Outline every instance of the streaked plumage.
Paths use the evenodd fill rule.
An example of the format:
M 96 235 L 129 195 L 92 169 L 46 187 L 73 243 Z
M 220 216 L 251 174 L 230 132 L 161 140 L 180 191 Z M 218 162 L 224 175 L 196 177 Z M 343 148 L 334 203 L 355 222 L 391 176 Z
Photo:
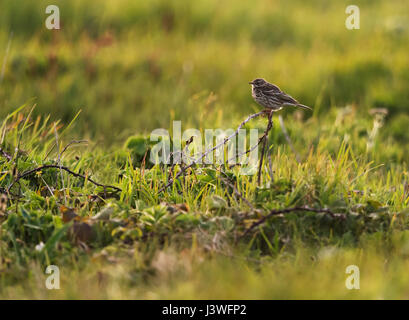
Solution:
M 277 111 L 281 110 L 284 106 L 293 106 L 300 107 L 306 109 L 312 110 L 311 108 L 300 103 L 289 95 L 281 91 L 279 87 L 266 81 L 266 80 L 259 78 L 249 82 L 252 86 L 252 96 L 256 102 L 267 109 Z

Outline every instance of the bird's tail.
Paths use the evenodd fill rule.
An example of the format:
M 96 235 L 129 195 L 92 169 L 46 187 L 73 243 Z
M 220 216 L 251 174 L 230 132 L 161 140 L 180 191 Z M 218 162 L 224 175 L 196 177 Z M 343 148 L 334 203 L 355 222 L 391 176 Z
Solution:
M 310 107 L 302 104 L 297 104 L 296 106 L 306 109 L 310 110 L 314 110 Z

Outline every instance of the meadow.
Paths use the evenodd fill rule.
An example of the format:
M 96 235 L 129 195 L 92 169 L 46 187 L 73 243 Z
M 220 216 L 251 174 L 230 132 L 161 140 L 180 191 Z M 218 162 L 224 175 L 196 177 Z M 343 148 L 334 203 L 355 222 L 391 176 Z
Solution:
M 1 0 L 0 7 L 0 191 L 7 196 L 4 204 L 0 203 L 0 298 L 113 299 L 380 299 L 409 299 L 409 174 L 408 167 L 409 145 L 409 4 L 405 0 L 309 1 L 262 0 L 249 2 L 205 0 L 153 1 L 60 0 L 61 30 L 48 30 L 44 24 L 48 1 Z M 252 99 L 248 82 L 258 77 L 264 77 L 312 108 L 313 112 L 288 108 L 280 112 L 288 133 L 287 138 L 275 114 L 259 185 L 256 175 L 241 175 L 239 169 L 220 165 L 194 166 L 162 193 L 160 189 L 182 169 L 150 164 L 148 160 L 150 132 L 160 127 L 172 132 L 173 120 L 181 120 L 182 129 L 195 128 L 202 132 L 208 128 L 236 128 L 245 118 L 261 109 Z M 360 30 L 348 30 L 345 26 L 347 4 L 360 6 Z M 45 286 L 47 265 L 59 266 L 61 290 L 48 290 Z M 360 268 L 360 290 L 348 290 L 345 285 L 349 264 Z M 264 130 L 268 119 L 261 117 L 249 122 L 245 128 Z M 312 210 L 292 210 L 274 215 L 275 210 L 304 207 Z

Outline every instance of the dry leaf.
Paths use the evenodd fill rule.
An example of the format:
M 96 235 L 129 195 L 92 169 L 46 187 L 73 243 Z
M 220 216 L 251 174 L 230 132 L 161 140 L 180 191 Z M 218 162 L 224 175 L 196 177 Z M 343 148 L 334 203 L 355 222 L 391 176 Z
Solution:
M 74 209 L 66 207 L 62 205 L 60 208 L 60 211 L 62 215 L 62 219 L 64 223 L 67 223 L 75 219 L 75 220 L 79 220 L 81 218 L 75 213 Z

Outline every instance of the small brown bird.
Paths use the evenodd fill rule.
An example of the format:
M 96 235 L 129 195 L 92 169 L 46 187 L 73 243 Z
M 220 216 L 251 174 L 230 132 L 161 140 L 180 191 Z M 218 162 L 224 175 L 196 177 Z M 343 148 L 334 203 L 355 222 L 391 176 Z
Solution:
M 293 106 L 300 107 L 306 109 L 312 110 L 311 108 L 305 105 L 301 104 L 296 100 L 289 95 L 281 91 L 279 87 L 266 81 L 265 79 L 258 78 L 248 83 L 252 85 L 252 96 L 257 103 L 269 110 L 276 111 L 280 110 L 286 106 Z

